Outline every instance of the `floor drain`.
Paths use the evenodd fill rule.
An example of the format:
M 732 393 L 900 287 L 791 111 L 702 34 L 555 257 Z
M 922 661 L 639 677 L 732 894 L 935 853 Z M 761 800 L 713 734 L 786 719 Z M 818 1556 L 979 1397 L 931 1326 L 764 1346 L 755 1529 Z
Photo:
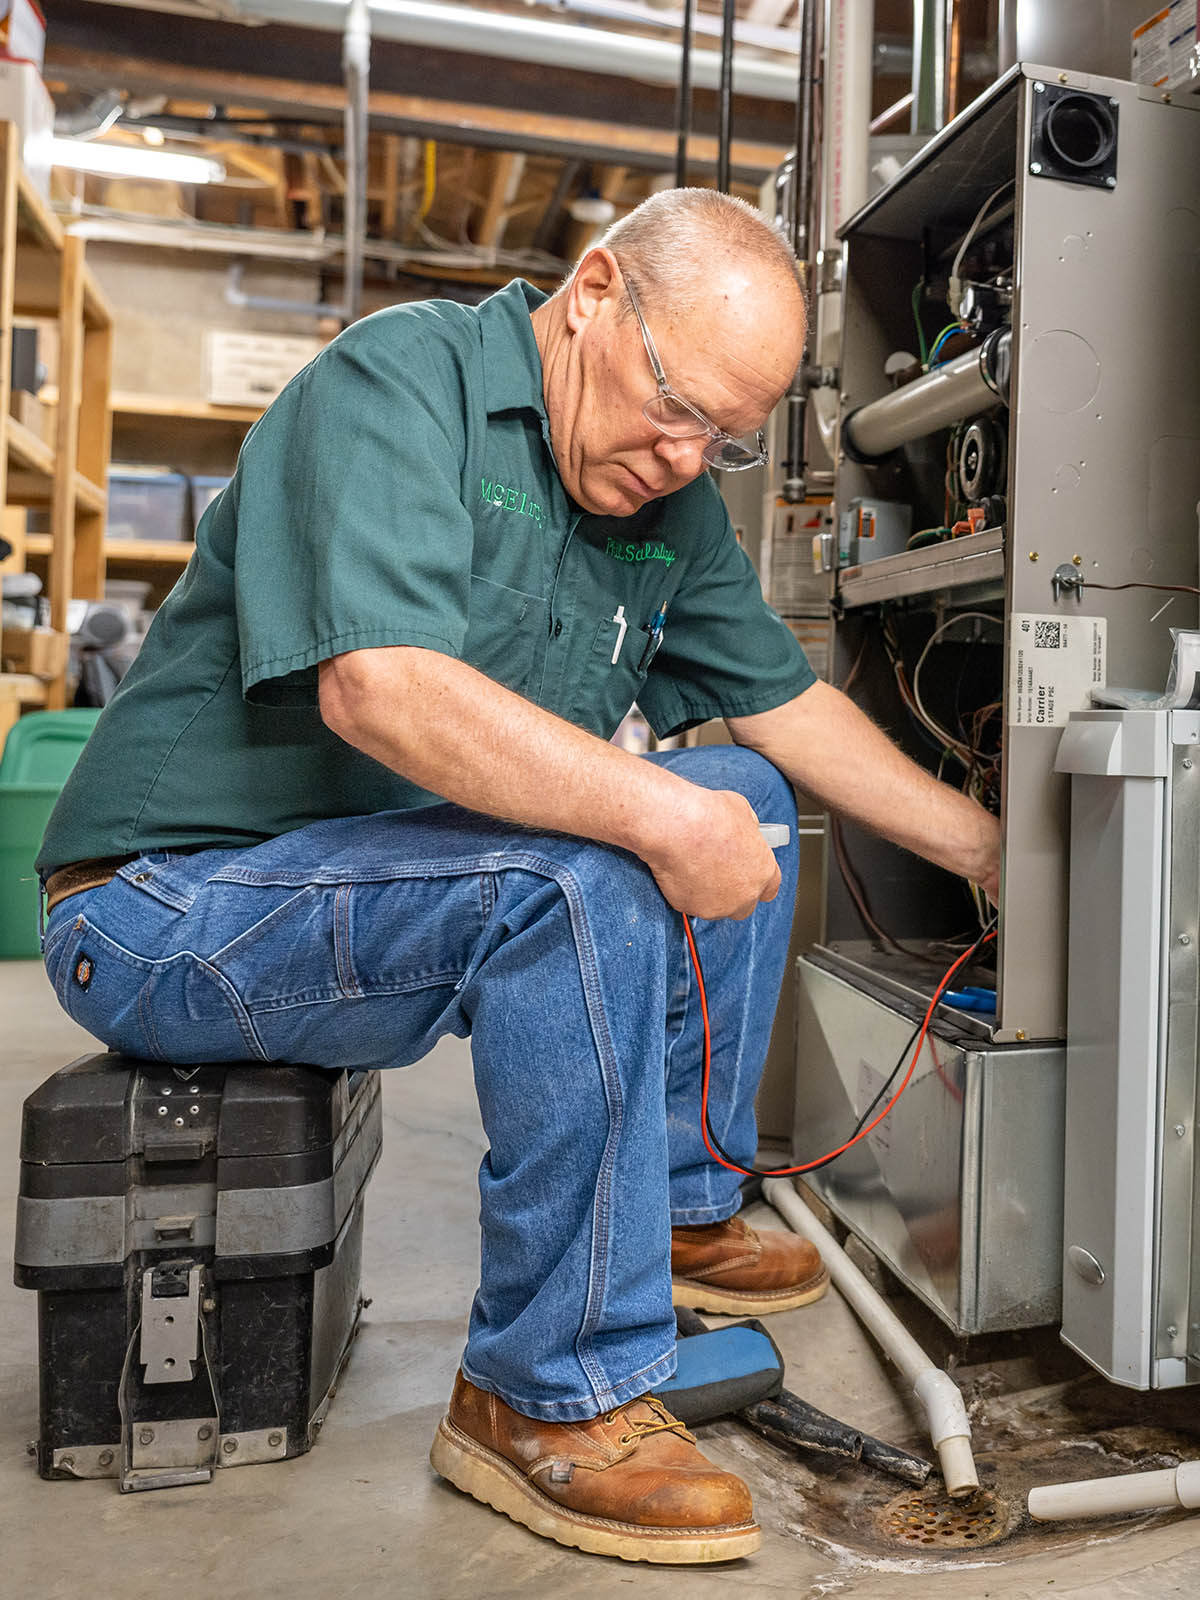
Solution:
M 953 1500 L 941 1488 L 907 1493 L 886 1505 L 879 1514 L 883 1530 L 891 1539 L 915 1548 L 943 1548 L 970 1549 L 997 1541 L 1008 1532 L 1010 1521 L 1008 1509 L 992 1492 L 980 1491 L 967 1500 Z

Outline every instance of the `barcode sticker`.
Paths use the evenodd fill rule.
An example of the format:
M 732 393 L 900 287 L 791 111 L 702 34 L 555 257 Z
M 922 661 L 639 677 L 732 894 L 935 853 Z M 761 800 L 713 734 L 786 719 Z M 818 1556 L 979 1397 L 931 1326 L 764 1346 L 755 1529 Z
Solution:
M 1006 720 L 1009 726 L 1065 726 L 1072 711 L 1091 708 L 1091 692 L 1105 683 L 1106 661 L 1106 618 L 1046 616 L 1013 613 L 1011 628 Z

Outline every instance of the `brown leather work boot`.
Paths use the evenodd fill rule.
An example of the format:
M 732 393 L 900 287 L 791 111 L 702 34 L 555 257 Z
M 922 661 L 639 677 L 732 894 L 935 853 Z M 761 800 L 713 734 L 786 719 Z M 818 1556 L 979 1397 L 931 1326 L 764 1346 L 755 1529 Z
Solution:
M 429 1457 L 436 1472 L 462 1490 L 542 1536 L 589 1552 L 665 1564 L 714 1563 L 749 1555 L 759 1548 L 762 1533 L 754 1518 L 749 1491 L 740 1478 L 717 1467 L 700 1453 L 693 1437 L 655 1397 L 645 1396 L 583 1422 L 549 1423 L 528 1418 L 467 1380 L 459 1371 L 447 1415 L 440 1423 Z
M 737 1216 L 719 1223 L 673 1227 L 671 1247 L 672 1294 L 673 1304 L 711 1313 L 758 1316 L 772 1311 L 798 1308 L 819 1299 L 828 1288 L 829 1276 L 813 1243 L 790 1231 L 771 1229 L 758 1232 Z

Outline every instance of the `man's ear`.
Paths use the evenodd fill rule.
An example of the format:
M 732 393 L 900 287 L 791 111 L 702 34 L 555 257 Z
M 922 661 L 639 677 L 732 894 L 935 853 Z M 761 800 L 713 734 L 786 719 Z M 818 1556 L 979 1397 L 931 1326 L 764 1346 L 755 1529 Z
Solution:
M 567 295 L 566 320 L 572 333 L 577 333 L 603 313 L 606 307 L 617 304 L 624 292 L 624 285 L 616 259 L 610 250 L 603 247 L 595 247 L 584 256 L 575 270 Z

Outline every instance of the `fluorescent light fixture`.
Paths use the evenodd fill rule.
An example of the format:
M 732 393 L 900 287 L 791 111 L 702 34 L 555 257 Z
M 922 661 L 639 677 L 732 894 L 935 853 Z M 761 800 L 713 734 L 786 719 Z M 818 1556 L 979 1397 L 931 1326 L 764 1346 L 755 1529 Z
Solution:
M 219 162 L 198 156 L 179 154 L 130 145 L 104 144 L 94 141 L 55 138 L 50 141 L 50 158 L 53 165 L 104 175 L 138 177 L 190 184 L 222 181 L 225 176 L 225 167 Z

